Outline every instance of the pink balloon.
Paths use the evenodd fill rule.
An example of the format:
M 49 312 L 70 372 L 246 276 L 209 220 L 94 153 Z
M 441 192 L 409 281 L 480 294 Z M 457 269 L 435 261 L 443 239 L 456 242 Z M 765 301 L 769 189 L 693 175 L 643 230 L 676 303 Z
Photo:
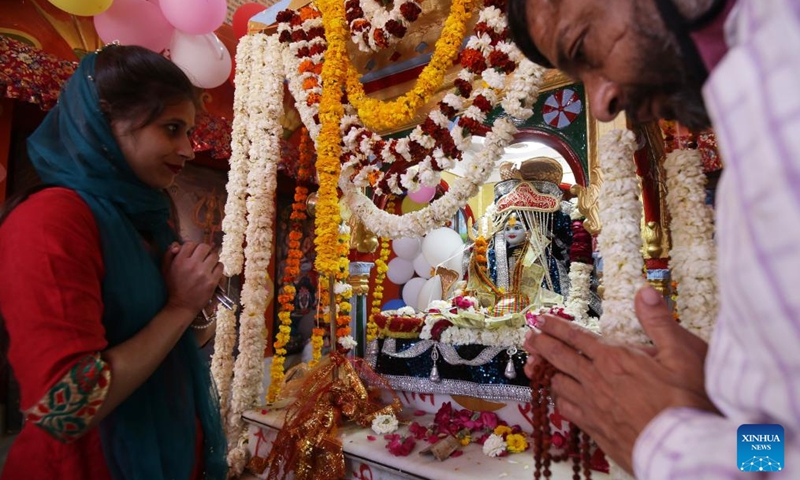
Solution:
M 177 29 L 190 34 L 200 35 L 213 32 L 223 24 L 227 14 L 227 0 L 160 0 L 160 7 L 167 20 Z
M 175 29 L 166 19 L 157 5 L 144 0 L 115 0 L 106 12 L 94 16 L 94 26 L 101 40 L 106 43 L 117 41 L 124 45 L 138 45 L 160 53 L 169 45 Z
M 408 197 L 413 201 L 417 203 L 424 204 L 430 202 L 435 195 L 436 190 L 435 187 L 429 187 L 422 185 L 417 191 L 408 193 Z
M 229 52 L 225 46 L 214 33 L 210 33 L 202 35 L 192 35 L 176 30 L 170 45 L 170 58 L 177 66 L 181 68 L 194 85 L 203 88 L 214 88 L 225 82 L 229 75 L 232 67 L 232 60 Z

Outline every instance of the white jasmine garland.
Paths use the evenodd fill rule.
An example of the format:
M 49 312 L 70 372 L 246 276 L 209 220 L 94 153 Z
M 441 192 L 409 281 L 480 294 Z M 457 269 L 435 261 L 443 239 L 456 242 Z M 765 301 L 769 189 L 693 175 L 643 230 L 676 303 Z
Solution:
M 378 435 L 383 435 L 392 433 L 398 429 L 399 423 L 395 415 L 384 414 L 382 415 L 377 415 L 373 420 L 371 426 L 372 430 Z
M 249 168 L 249 153 L 250 143 L 246 129 L 249 119 L 247 99 L 249 94 L 252 63 L 252 37 L 244 36 L 237 45 L 235 82 L 237 87 L 234 93 L 234 112 L 229 177 L 226 187 L 227 197 L 222 228 L 224 233 L 220 259 L 224 266 L 226 275 L 230 276 L 242 273 L 244 232 L 246 223 L 245 212 L 246 185 Z M 216 311 L 215 342 L 214 351 L 211 361 L 211 374 L 219 394 L 220 412 L 224 427 L 227 431 L 227 421 L 231 397 L 231 384 L 233 377 L 233 353 L 236 340 L 236 315 L 219 304 Z
M 272 253 L 273 226 L 275 213 L 274 207 L 277 169 L 280 158 L 279 142 L 282 129 L 279 120 L 283 113 L 283 78 L 279 68 L 281 51 L 277 38 L 258 34 L 253 36 L 252 69 L 260 74 L 252 76 L 248 98 L 249 120 L 246 131 L 251 141 L 250 158 L 254 161 L 248 177 L 247 219 L 245 258 L 245 282 L 242 292 L 242 303 L 244 310 L 240 319 L 239 354 L 235 362 L 228 435 L 229 453 L 228 459 L 232 472 L 238 475 L 243 471 L 246 445 L 242 441 L 246 433 L 243 429 L 242 413 L 259 403 L 263 374 L 263 354 L 266 340 L 263 331 L 263 317 L 273 286 L 268 275 L 268 268 Z
M 231 156 L 229 160 L 230 168 L 226 187 L 227 197 L 222 228 L 224 234 L 220 256 L 227 276 L 237 275 L 242 272 L 245 219 L 246 180 L 249 169 L 249 154 L 250 141 L 247 135 L 247 125 L 249 121 L 249 114 L 247 102 L 250 86 L 252 63 L 252 36 L 244 36 L 237 45 L 234 101 L 233 105 L 234 113 L 232 131 Z
M 716 268 L 716 251 L 713 239 L 713 213 L 710 206 L 705 204 L 705 190 L 706 178 L 703 172 L 701 154 L 695 150 L 676 150 L 667 155 L 664 166 L 666 172 L 667 202 L 671 217 L 670 229 L 672 241 L 672 247 L 670 251 L 670 264 L 672 276 L 678 285 L 677 308 L 680 320 L 683 326 L 707 341 L 710 337 L 716 317 L 718 306 L 717 288 L 715 272 Z
M 633 344 L 640 344 L 648 341 L 635 314 L 633 301 L 637 290 L 644 284 L 642 251 L 640 185 L 635 169 L 633 157 L 636 142 L 633 132 L 618 129 L 609 132 L 600 139 L 598 150 L 600 154 L 600 166 L 603 179 L 598 198 L 599 213 L 602 229 L 598 239 L 600 251 L 603 257 L 603 283 L 605 287 L 603 302 L 603 313 L 600 322 L 603 335 L 611 339 Z
M 588 314 L 588 310 L 591 292 L 590 285 L 591 274 L 593 270 L 593 266 L 582 262 L 573 261 L 570 266 L 569 274 L 570 286 L 569 292 L 565 304 L 565 310 L 574 317 L 576 321 L 582 321 Z
M 507 447 L 507 442 L 503 438 L 503 437 L 495 434 L 491 434 L 484 443 L 482 448 L 483 454 L 492 457 L 496 457 L 502 455 L 506 451 Z
M 407 306 L 406 306 L 399 308 L 396 312 L 398 316 L 414 316 L 416 315 L 416 311 L 413 307 Z
M 358 345 L 357 341 L 350 335 L 341 337 L 336 341 L 346 350 L 350 350 Z
M 346 296 L 344 295 L 352 292 L 352 286 L 345 282 L 341 282 L 337 281 L 334 285 L 334 294 L 339 295 Z

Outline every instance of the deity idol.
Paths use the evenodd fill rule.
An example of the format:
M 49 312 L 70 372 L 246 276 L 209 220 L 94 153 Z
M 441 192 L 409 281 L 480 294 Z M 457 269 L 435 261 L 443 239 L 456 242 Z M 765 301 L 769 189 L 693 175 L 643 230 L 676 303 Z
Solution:
M 563 283 L 567 280 L 564 250 L 568 247 L 569 238 L 560 238 L 553 230 L 569 230 L 569 219 L 562 211 L 562 193 L 558 185 L 564 172 L 556 160 L 545 157 L 538 157 L 523 162 L 518 170 L 508 163 L 501 166 L 501 181 L 495 187 L 495 202 L 478 224 L 479 234 L 485 238 L 488 245 L 486 257 L 474 254 L 470 260 L 470 272 L 467 290 L 478 298 L 497 317 L 521 312 L 529 308 L 559 304 L 563 301 L 561 292 L 567 293 Z

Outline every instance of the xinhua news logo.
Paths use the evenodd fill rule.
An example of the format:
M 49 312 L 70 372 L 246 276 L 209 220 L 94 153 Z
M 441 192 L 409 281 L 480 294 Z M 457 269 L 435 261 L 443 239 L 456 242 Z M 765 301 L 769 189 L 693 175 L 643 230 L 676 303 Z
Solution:
M 739 470 L 747 472 L 776 472 L 784 470 L 784 430 L 782 426 L 777 424 L 746 424 L 740 426 L 737 432 L 737 461 Z

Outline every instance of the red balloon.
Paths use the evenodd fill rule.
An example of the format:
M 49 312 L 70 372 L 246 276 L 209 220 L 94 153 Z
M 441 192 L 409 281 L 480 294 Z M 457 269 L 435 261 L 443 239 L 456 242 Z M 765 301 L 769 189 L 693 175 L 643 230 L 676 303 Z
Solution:
M 235 37 L 237 40 L 247 34 L 249 20 L 258 13 L 266 9 L 268 7 L 255 3 L 248 3 L 240 6 L 234 13 L 232 20 L 232 26 Z

